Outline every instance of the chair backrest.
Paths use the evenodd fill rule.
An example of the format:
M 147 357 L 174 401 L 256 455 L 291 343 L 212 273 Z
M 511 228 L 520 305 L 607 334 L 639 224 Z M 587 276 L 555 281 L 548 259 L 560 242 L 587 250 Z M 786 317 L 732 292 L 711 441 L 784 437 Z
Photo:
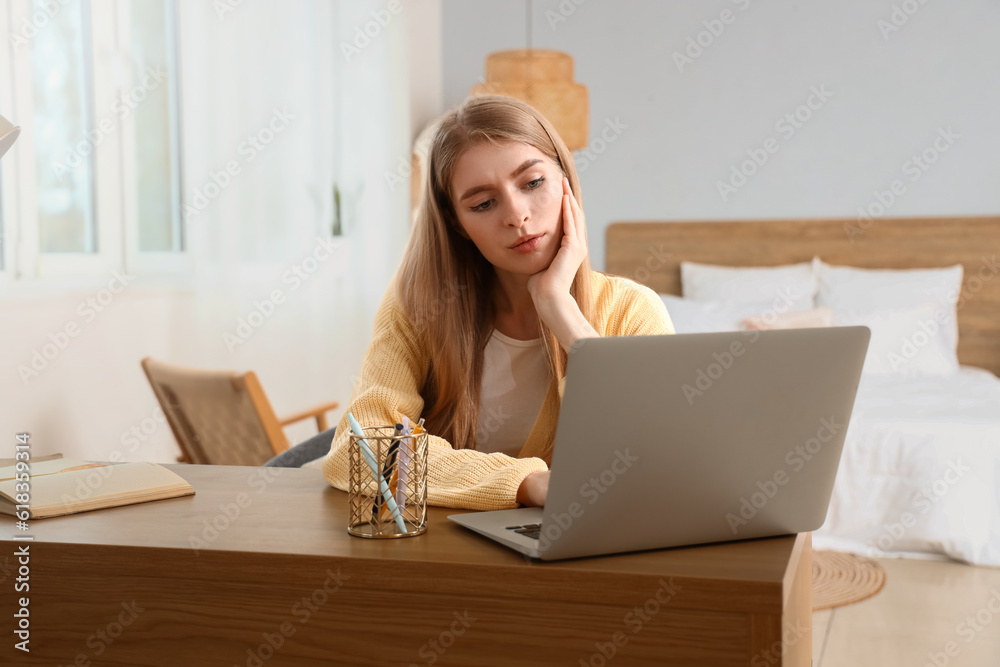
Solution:
M 142 366 L 184 455 L 180 460 L 197 464 L 242 465 L 260 465 L 288 448 L 288 441 L 253 371 L 242 374 L 231 371 L 202 370 L 165 363 L 148 357 L 142 360 Z

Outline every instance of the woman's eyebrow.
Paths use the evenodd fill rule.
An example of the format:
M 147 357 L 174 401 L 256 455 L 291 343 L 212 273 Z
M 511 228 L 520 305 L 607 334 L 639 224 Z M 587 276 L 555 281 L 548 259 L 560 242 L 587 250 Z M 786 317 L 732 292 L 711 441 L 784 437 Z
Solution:
M 511 173 L 511 178 L 515 178 L 530 167 L 543 161 L 540 159 L 536 158 L 527 160 Z M 482 185 L 469 188 L 458 200 L 462 201 L 482 191 L 490 189 L 491 185 Z

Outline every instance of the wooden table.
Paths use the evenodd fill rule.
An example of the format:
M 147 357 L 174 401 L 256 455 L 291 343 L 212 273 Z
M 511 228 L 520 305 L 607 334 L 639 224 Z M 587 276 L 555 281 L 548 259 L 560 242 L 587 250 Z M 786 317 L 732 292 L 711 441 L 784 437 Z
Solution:
M 333 665 L 594 665 L 809 665 L 811 653 L 811 534 L 701 547 L 663 550 L 549 563 L 528 560 L 445 519 L 457 510 L 430 507 L 428 533 L 412 538 L 373 541 L 347 535 L 346 494 L 327 486 L 317 470 L 169 465 L 196 488 L 196 496 L 29 522 L 34 542 L 13 542 L 13 518 L 0 518 L 2 609 L 0 664 L 203 667 Z M 16 548 L 30 543 L 30 654 L 15 650 L 11 612 L 15 607 Z

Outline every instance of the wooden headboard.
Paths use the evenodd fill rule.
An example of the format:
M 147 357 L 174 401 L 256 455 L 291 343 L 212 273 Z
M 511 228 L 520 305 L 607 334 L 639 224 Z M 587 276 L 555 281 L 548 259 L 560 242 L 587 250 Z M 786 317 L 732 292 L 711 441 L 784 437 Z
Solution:
M 943 217 L 903 219 L 873 219 L 860 224 L 857 219 L 667 222 L 615 222 L 606 229 L 606 272 L 635 279 L 661 293 L 681 295 L 680 262 L 685 261 L 734 266 L 772 266 L 810 261 L 814 255 L 831 264 L 873 268 L 922 268 L 963 264 L 964 282 L 958 305 L 959 340 L 958 357 L 961 364 L 982 367 L 1000 376 L 1000 217 Z

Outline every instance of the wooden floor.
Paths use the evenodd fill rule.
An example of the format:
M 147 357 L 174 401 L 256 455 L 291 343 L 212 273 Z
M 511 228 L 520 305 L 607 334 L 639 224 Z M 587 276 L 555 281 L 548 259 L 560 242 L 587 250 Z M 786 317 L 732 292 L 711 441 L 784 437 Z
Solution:
M 1000 568 L 978 567 L 952 562 L 899 559 L 879 559 L 887 574 L 887 585 L 878 595 L 862 602 L 813 614 L 813 654 L 815 667 L 1000 667 Z

